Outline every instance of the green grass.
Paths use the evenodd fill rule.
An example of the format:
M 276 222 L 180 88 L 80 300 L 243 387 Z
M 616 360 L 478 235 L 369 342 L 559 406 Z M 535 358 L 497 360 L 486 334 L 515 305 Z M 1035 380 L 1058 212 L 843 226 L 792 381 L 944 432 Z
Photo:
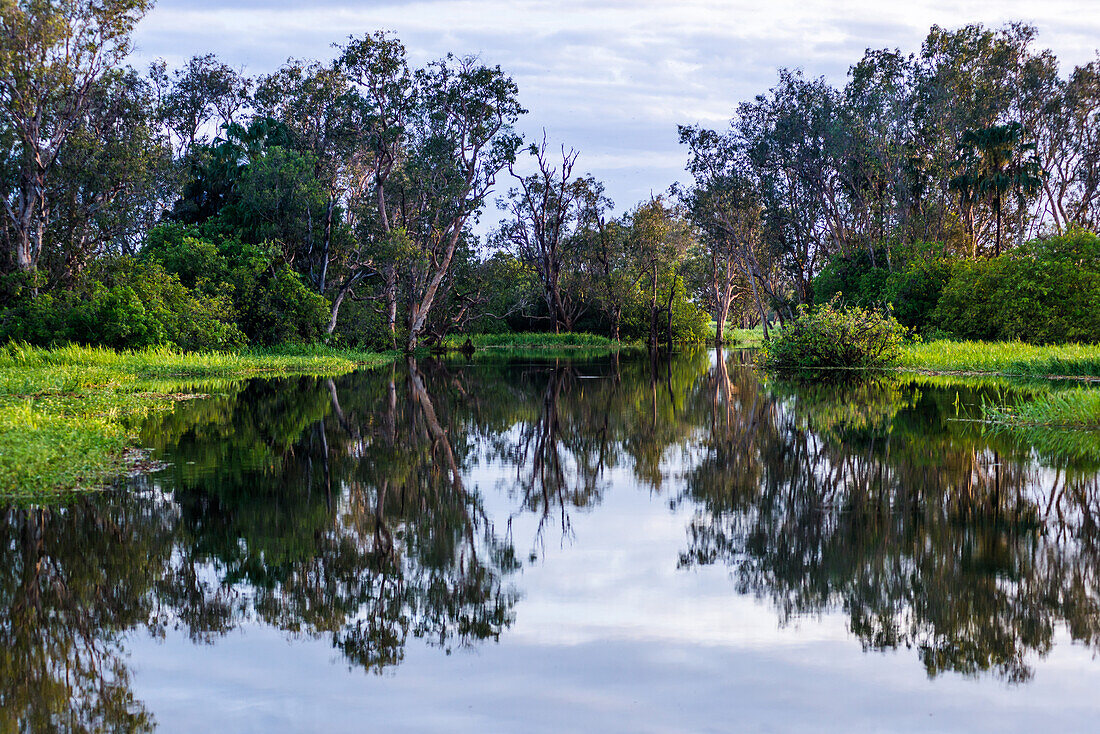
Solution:
M 1073 389 L 1042 393 L 1031 399 L 1014 406 L 995 405 L 986 407 L 986 418 L 992 422 L 1013 426 L 1053 427 L 1058 428 L 1079 428 L 1093 430 L 1100 430 L 1100 389 L 1092 388 L 1078 388 Z
M 1100 377 L 1100 345 L 1083 345 L 1039 346 L 1018 342 L 959 342 L 943 340 L 903 346 L 900 365 L 904 369 L 913 369 L 937 372 L 969 372 L 1038 377 L 1057 376 L 1080 377 Z
M 180 399 L 225 387 L 233 381 L 253 376 L 312 375 L 339 375 L 354 370 L 357 366 L 385 362 L 389 356 L 315 348 L 294 348 L 234 353 L 186 353 L 164 348 L 119 352 L 108 349 L 73 346 L 47 349 L 11 344 L 0 347 L 0 495 L 30 497 L 101 486 L 123 470 L 125 450 L 134 445 L 136 429 L 143 417 L 157 411 L 168 410 Z
M 606 337 L 587 333 L 574 332 L 558 333 L 525 332 L 517 333 L 465 334 L 451 335 L 443 339 L 442 346 L 451 349 L 460 349 L 468 337 L 476 348 L 537 348 L 548 347 L 561 348 L 584 347 L 598 347 L 613 348 L 622 344 Z
M 753 329 L 727 328 L 724 334 L 725 346 L 728 348 L 751 347 L 759 347 L 763 342 L 763 332 L 762 327 L 757 327 Z

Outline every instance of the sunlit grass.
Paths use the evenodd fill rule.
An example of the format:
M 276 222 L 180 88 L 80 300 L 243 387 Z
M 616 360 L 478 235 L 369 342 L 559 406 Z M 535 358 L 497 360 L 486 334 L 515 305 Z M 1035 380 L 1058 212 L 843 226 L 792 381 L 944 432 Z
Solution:
M 903 368 L 950 372 L 978 372 L 1025 376 L 1100 376 L 1100 345 L 1073 344 L 1054 346 L 1040 346 L 1018 342 L 960 342 L 941 340 L 925 343 L 907 345 L 903 347 L 899 366 Z
M 1074 389 L 1042 393 L 1031 399 L 1011 407 L 995 405 L 986 407 L 987 420 L 1008 425 L 1019 426 L 1066 427 L 1100 430 L 1100 389 L 1092 388 L 1078 388 Z
M 123 352 L 101 348 L 74 346 L 46 349 L 17 344 L 0 347 L 0 494 L 23 496 L 100 486 L 122 470 L 124 450 L 133 445 L 139 420 L 155 411 L 170 410 L 178 399 L 225 388 L 246 377 L 308 374 L 332 376 L 349 372 L 361 365 L 380 363 L 390 358 L 382 355 L 315 348 L 294 348 L 234 353 L 188 353 L 162 348 Z
M 753 329 L 727 328 L 724 333 L 724 344 L 727 348 L 748 347 L 759 347 L 763 342 L 763 332 L 762 327 L 757 327 Z

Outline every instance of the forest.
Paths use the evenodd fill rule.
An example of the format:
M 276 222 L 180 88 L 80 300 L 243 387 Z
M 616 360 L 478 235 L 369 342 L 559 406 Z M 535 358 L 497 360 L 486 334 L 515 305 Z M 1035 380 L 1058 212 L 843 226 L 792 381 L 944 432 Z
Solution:
M 1100 108 L 1100 61 L 1064 70 L 1028 24 L 931 29 L 919 51 L 870 49 L 852 65 L 843 87 L 782 68 L 774 87 L 734 106 L 727 129 L 680 125 L 687 175 L 659 196 L 617 208 L 568 142 L 519 136 L 523 95 L 505 70 L 456 53 L 417 67 L 396 35 L 379 31 L 339 40 L 331 60 L 291 60 L 271 73 L 252 76 L 204 53 L 173 69 L 161 60 L 142 70 L 128 64 L 133 27 L 152 6 L 147 0 L 4 3 L 0 23 L 0 194 L 5 208 L 0 283 L 0 340 L 48 346 L 73 343 L 125 348 L 165 345 L 190 350 L 300 343 L 382 350 L 434 347 L 453 335 L 498 332 L 584 332 L 656 345 L 724 338 L 729 327 L 781 329 L 815 306 L 833 302 L 887 313 L 911 334 L 929 338 L 1020 340 L 1043 344 L 1100 341 Z

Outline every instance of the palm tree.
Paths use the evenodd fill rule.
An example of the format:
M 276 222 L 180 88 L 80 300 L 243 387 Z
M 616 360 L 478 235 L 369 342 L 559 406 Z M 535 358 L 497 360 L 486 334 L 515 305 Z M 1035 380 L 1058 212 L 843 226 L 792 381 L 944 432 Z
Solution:
M 1037 193 L 1041 185 L 1041 169 L 1034 144 L 1024 142 L 1024 128 L 1019 122 L 966 131 L 958 146 L 960 174 L 950 180 L 950 187 L 960 194 L 960 204 L 964 212 L 969 212 L 980 199 L 988 199 L 996 217 L 995 256 L 1001 255 L 1001 224 L 1004 198 L 1011 192 L 1015 193 L 1022 208 L 1026 197 Z M 971 217 L 970 234 L 974 238 L 973 226 Z

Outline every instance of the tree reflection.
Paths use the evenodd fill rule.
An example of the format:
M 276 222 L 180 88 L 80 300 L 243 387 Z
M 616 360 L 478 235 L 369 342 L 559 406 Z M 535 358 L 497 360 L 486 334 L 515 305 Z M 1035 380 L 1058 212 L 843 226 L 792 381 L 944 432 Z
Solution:
M 931 675 L 952 671 L 1024 681 L 1064 627 L 1073 639 L 1100 648 L 1100 597 L 1097 577 L 1100 494 L 1095 462 L 1030 446 L 967 421 L 989 388 L 955 382 L 948 389 L 924 378 L 818 385 L 761 381 L 748 355 L 691 351 L 665 358 L 416 360 L 330 380 L 301 379 L 248 382 L 149 419 L 141 438 L 169 463 L 167 471 L 132 481 L 127 491 L 84 497 L 52 508 L 3 507 L 0 596 L 0 726 L 5 730 L 143 730 L 154 723 L 130 690 L 124 640 L 139 629 L 159 636 L 172 626 L 205 643 L 245 625 L 266 625 L 292 636 L 328 639 L 352 667 L 378 672 L 401 662 L 412 640 L 450 649 L 498 638 L 513 623 L 517 602 L 512 520 L 533 515 L 535 545 L 549 533 L 572 534 L 571 513 L 597 510 L 609 490 L 657 493 L 693 513 L 681 565 L 729 564 L 738 590 L 770 601 L 784 623 L 800 615 L 841 611 L 866 650 L 913 648 Z M 499 527 L 485 510 L 474 470 L 483 462 L 497 466 L 505 509 Z
M 931 676 L 949 670 L 971 675 L 989 671 L 1017 683 L 1031 677 L 1030 656 L 1049 652 L 1057 627 L 1064 622 L 1075 640 L 1097 645 L 1098 595 L 1094 518 L 1098 488 L 1096 475 L 1044 469 L 1020 460 L 1019 448 L 991 445 L 967 424 L 910 419 L 931 407 L 918 386 L 878 381 L 825 391 L 819 386 L 780 386 L 760 401 L 757 379 L 742 369 L 717 401 L 720 407 L 707 452 L 687 481 L 685 499 L 699 504 L 682 565 L 730 563 L 740 591 L 771 600 L 783 620 L 840 608 L 848 614 L 850 629 L 867 649 L 913 648 Z M 725 368 L 720 360 L 715 379 L 721 385 Z

